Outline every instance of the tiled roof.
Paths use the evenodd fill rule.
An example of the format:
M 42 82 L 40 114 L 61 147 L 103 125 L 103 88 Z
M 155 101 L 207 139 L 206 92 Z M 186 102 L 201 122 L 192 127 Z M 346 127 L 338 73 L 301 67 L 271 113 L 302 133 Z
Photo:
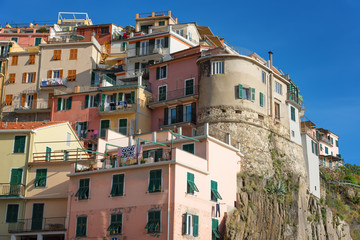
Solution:
M 33 130 L 44 127 L 49 126 L 58 125 L 56 124 L 67 123 L 65 122 L 56 122 L 46 121 L 43 121 L 39 122 L 1 122 L 0 132 L 1 130 L 5 130 L 26 129 L 31 129 Z

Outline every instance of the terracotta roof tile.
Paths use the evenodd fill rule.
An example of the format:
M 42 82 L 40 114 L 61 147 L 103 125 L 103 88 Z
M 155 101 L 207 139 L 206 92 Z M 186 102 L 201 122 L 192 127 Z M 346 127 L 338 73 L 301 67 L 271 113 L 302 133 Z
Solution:
M 42 121 L 38 121 L 40 122 L 1 122 L 1 125 L 0 130 L 4 130 L 21 129 L 33 129 L 33 130 L 47 126 L 51 126 L 56 125 L 62 123 L 66 123 L 66 121 L 60 122 Z

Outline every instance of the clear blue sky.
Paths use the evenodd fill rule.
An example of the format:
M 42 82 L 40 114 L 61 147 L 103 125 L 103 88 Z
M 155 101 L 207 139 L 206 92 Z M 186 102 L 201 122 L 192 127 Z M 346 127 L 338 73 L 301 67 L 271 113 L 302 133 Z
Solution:
M 176 17 L 182 22 L 196 22 L 200 25 L 210 27 L 215 34 L 223 37 L 233 45 L 250 49 L 267 60 L 269 50 L 274 52 L 274 65 L 290 76 L 299 87 L 304 98 L 305 115 L 318 126 L 332 131 L 340 136 L 340 152 L 347 163 L 360 165 L 360 158 L 357 152 L 360 136 L 360 76 L 359 72 L 360 66 L 360 0 L 320 0 L 286 1 L 282 0 L 222 1 L 138 1 L 134 2 L 106 1 L 74 1 L 64 0 L 60 2 L 32 1 L 30 6 L 29 1 L 19 0 L 15 3 L 11 1 L 0 0 L 1 5 L 0 24 L 7 23 L 22 23 L 46 21 L 55 22 L 59 11 L 70 11 L 87 12 L 94 24 L 105 23 L 114 23 L 122 26 L 135 25 L 135 14 L 154 11 L 172 10 Z

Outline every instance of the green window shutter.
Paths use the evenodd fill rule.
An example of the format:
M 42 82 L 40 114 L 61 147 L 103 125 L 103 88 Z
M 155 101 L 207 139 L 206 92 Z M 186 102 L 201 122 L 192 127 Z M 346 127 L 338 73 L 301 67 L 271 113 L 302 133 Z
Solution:
M 46 161 L 50 161 L 51 159 L 51 155 L 52 149 L 50 147 L 46 147 Z
M 122 226 L 122 214 L 114 214 L 112 215 L 111 216 L 111 221 L 110 225 L 107 229 L 110 233 L 110 235 L 114 235 L 121 234 Z
M 24 153 L 25 149 L 26 136 L 15 136 L 14 141 L 14 153 Z
M 260 92 L 260 106 L 263 107 L 264 105 L 263 97 L 264 97 L 262 92 Z
M 316 139 L 319 140 L 319 133 L 320 132 L 316 131 Z
M 62 98 L 58 98 L 57 107 L 57 111 L 60 111 L 61 110 Z
M 194 174 L 188 172 L 187 175 L 187 193 L 194 194 L 195 190 L 197 192 L 199 192 L 199 191 L 195 183 L 194 178 Z
M 46 186 L 47 174 L 47 169 L 37 169 L 36 172 L 36 176 L 34 182 L 35 187 L 44 187 Z
M 79 188 L 76 194 L 74 195 L 79 198 L 78 199 L 78 200 L 87 199 L 89 198 L 89 183 L 90 179 L 80 179 L 79 184 Z
M 123 93 L 118 93 L 118 101 L 122 101 L 123 97 Z
M 163 150 L 161 147 L 159 150 L 158 148 L 155 152 L 155 162 L 157 162 L 161 160 L 159 159 L 163 157 Z
M 105 94 L 101 94 L 101 104 L 100 111 L 104 111 L 105 107 L 104 104 L 105 106 L 105 98 L 106 98 Z
M 196 237 L 198 236 L 198 232 L 199 218 L 197 215 L 193 215 L 193 220 L 194 224 L 193 229 L 193 236 Z
M 72 97 L 70 97 L 66 100 L 68 101 L 67 104 L 67 110 L 70 110 L 72 106 Z
M 158 67 L 156 69 L 156 79 L 160 79 L 160 73 L 161 69 L 162 68 Z
M 123 196 L 124 178 L 124 174 L 116 174 L 118 175 L 113 175 L 113 183 L 111 191 L 111 196 Z
M 98 107 L 100 100 L 100 94 L 96 94 L 94 100 L 94 106 L 97 107 Z
M 160 192 L 161 190 L 161 178 L 162 170 L 160 169 L 156 170 L 151 170 L 150 173 L 150 178 L 148 191 L 151 192 Z
M 87 216 L 83 216 L 81 217 L 77 217 L 77 222 L 76 233 L 76 237 L 82 237 L 86 236 L 87 222 Z
M 168 48 L 169 46 L 169 37 L 165 37 L 164 40 L 164 48 Z
M 168 111 L 169 109 L 168 108 L 164 108 L 164 125 L 168 125 Z
M 90 95 L 85 95 L 85 103 L 84 107 L 87 108 L 88 108 L 89 96 Z
M 184 223 L 185 225 L 183 234 L 186 234 L 188 231 L 188 224 L 187 223 L 188 213 L 185 213 L 185 222 Z
M 35 38 L 35 46 L 37 46 L 41 44 L 41 39 L 43 38 Z
M 314 143 L 315 142 L 311 141 L 312 151 L 312 153 L 315 153 L 314 147 Z
M 213 201 L 217 201 L 218 199 L 222 199 L 222 198 L 218 191 L 218 183 L 215 181 L 211 180 L 211 200 Z
M 135 102 L 135 91 L 132 91 L 131 93 L 130 100 L 133 105 Z
M 139 56 L 140 52 L 140 42 L 136 42 L 136 56 Z
M 255 101 L 255 88 L 251 88 L 251 97 L 252 101 Z
M 17 204 L 8 204 L 7 207 L 6 217 L 6 221 L 4 222 L 9 223 L 16 223 L 18 220 L 19 205 Z
M 241 84 L 239 84 L 238 87 L 238 98 L 241 99 L 242 99 L 242 92 L 243 88 Z
M 91 75 L 91 85 L 95 85 L 95 72 L 92 72 Z
M 195 147 L 194 145 L 196 144 L 192 143 L 190 144 L 186 144 L 182 145 L 182 150 L 183 150 L 190 153 L 194 154 Z

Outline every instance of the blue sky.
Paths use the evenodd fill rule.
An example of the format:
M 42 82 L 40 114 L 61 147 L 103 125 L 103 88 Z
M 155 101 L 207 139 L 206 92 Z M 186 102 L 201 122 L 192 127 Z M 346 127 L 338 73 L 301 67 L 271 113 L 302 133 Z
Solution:
M 299 87 L 304 98 L 305 115 L 318 126 L 330 130 L 339 135 L 340 152 L 347 163 L 360 165 L 360 159 L 356 151 L 360 132 L 360 81 L 358 72 L 360 65 L 360 0 L 323 0 L 311 1 L 307 0 L 299 1 L 268 0 L 236 1 L 149 1 L 124 2 L 116 1 L 72 1 L 64 0 L 55 4 L 55 2 L 33 1 L 30 7 L 28 1 L 20 0 L 16 1 L 17 8 L 16 12 L 9 10 L 14 8 L 14 2 L 10 1 L 0 0 L 1 5 L 0 24 L 8 23 L 23 23 L 47 21 L 56 22 L 58 11 L 87 12 L 94 24 L 103 23 L 114 23 L 122 26 L 135 25 L 135 14 L 154 11 L 172 10 L 180 22 L 196 22 L 200 25 L 210 27 L 215 34 L 223 37 L 234 46 L 248 48 L 267 60 L 269 49 L 274 53 L 274 65 L 290 76 Z

